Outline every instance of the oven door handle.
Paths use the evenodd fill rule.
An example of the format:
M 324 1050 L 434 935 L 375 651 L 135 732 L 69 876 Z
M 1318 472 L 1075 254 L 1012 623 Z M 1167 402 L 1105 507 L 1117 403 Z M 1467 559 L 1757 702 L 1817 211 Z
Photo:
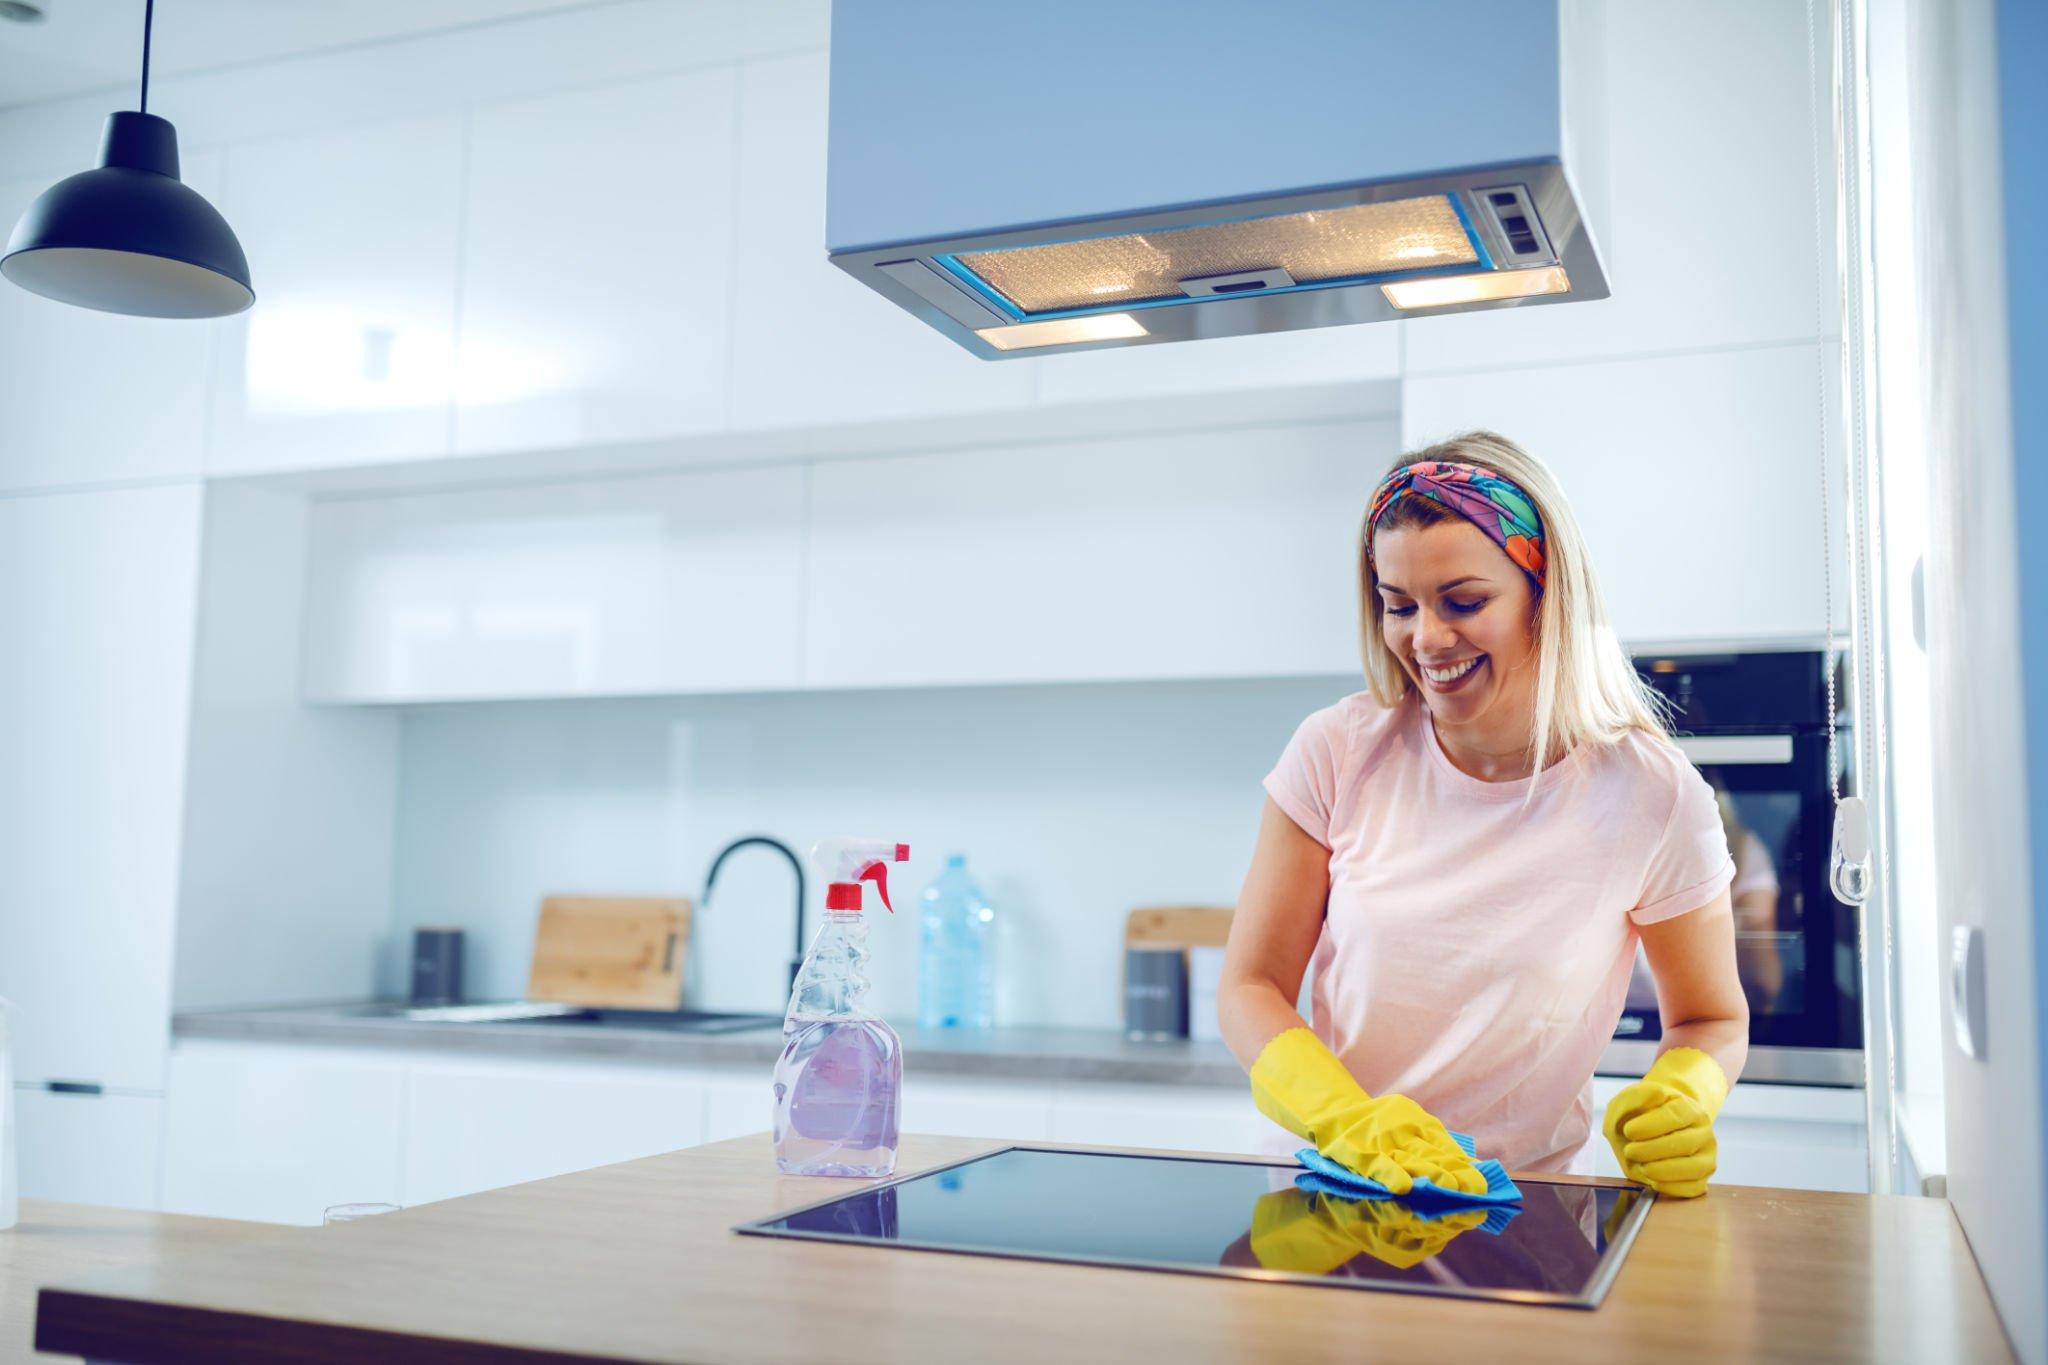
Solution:
M 1786 734 L 1744 736 L 1684 736 L 1676 739 L 1677 747 L 1696 765 L 1784 765 L 1793 762 L 1793 736 Z

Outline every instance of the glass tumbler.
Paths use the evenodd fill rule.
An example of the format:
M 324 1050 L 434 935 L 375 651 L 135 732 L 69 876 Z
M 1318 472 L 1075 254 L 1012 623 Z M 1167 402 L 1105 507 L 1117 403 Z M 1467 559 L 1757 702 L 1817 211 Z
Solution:
M 345 1203 L 327 1207 L 323 1212 L 322 1226 L 355 1221 L 369 1217 L 399 1211 L 402 1206 L 392 1203 L 367 1202 L 363 1203 Z

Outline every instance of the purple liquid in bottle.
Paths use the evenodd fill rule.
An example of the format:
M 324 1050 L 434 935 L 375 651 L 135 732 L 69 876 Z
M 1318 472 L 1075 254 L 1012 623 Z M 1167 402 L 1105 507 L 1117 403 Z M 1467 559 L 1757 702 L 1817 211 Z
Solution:
M 895 1032 L 879 1020 L 795 1020 L 777 1069 L 775 1131 L 779 1167 L 787 1174 L 875 1177 L 893 1172 L 899 1137 L 900 1045 Z
M 774 1138 L 779 1168 L 786 1174 L 867 1177 L 892 1173 L 900 1134 L 898 1119 L 902 1069 L 900 1042 L 893 1029 L 860 1006 L 868 984 L 860 969 L 866 960 L 865 925 L 858 912 L 831 912 L 803 966 L 785 1025 L 785 1045 L 774 1072 Z

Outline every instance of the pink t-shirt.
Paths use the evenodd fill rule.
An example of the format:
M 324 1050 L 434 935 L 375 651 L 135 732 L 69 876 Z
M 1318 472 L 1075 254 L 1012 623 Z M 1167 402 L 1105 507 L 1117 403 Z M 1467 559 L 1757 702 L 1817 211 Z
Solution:
M 1530 779 L 1494 783 L 1464 774 L 1445 757 L 1419 698 L 1389 710 L 1361 692 L 1304 720 L 1264 786 L 1277 806 L 1330 852 L 1330 890 L 1323 930 L 1313 958 L 1312 1028 L 1371 1094 L 1405 1093 L 1512 1169 L 1589 1171 L 1593 1071 L 1620 1015 L 1638 940 L 1637 927 L 1703 907 L 1728 887 L 1734 871 L 1711 788 L 1675 746 L 1636 732 L 1616 744 L 1582 749 Z

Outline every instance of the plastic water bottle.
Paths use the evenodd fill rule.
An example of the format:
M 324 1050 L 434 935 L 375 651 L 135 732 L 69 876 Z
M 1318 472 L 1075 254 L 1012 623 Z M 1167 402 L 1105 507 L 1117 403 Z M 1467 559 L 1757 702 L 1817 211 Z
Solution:
M 923 894 L 921 906 L 921 939 L 918 1024 L 925 1029 L 989 1029 L 993 1022 L 994 972 L 994 913 L 967 870 L 964 855 L 954 854 Z
M 894 1169 L 898 1144 L 902 1059 L 899 1035 L 866 1007 L 867 928 L 861 909 L 862 881 L 875 881 L 887 906 L 886 864 L 908 858 L 907 845 L 849 839 L 822 842 L 812 853 L 828 880 L 825 921 L 802 963 L 785 1020 L 784 1045 L 775 1067 L 773 1132 L 778 1166 L 785 1174 L 866 1177 L 889 1175 Z

